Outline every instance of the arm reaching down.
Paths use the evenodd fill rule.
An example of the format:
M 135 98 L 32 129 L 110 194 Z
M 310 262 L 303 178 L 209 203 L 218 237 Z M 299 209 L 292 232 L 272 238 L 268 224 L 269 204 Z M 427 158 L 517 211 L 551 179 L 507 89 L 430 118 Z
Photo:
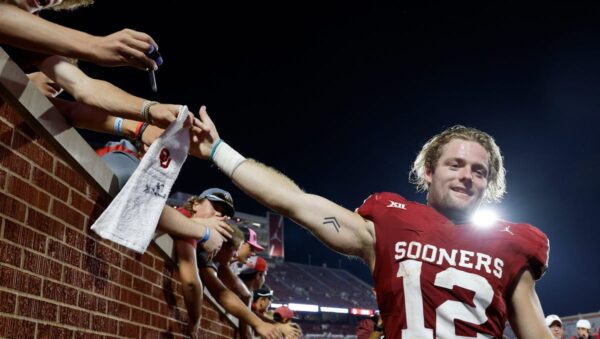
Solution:
M 526 270 L 521 276 L 510 299 L 509 308 L 509 321 L 517 337 L 525 339 L 540 339 L 538 338 L 552 339 L 553 337 L 548 327 L 545 323 L 543 311 L 539 299 L 535 290 L 535 281 L 530 271 Z

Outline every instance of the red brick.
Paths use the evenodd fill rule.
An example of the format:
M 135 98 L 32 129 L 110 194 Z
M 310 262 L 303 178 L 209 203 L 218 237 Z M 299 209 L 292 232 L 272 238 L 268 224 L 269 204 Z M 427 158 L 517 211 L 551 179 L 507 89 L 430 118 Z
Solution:
M 130 319 L 131 307 L 128 306 L 124 304 L 109 300 L 107 300 L 107 314 L 124 319 L 128 320 Z
M 31 169 L 32 167 L 29 162 L 22 158 L 16 154 L 11 150 L 1 145 L 0 146 L 0 165 L 6 168 L 10 171 L 26 179 L 30 178 Z
M 3 170 L 0 169 L 0 189 L 3 190 L 4 190 L 7 174 L 7 172 Z
M 167 318 L 163 316 L 153 315 L 152 316 L 152 320 L 151 325 L 158 328 L 166 328 L 168 324 L 168 322 Z
M 58 261 L 62 261 L 77 267 L 80 267 L 81 261 L 81 253 L 74 249 L 64 244 L 51 239 L 50 238 L 49 242 L 47 254 Z
M 36 133 L 27 123 L 23 122 L 16 125 L 15 126 L 15 130 L 19 131 L 20 132 L 32 140 L 36 140 L 38 138 Z
M 81 268 L 90 273 L 96 278 L 108 279 L 109 268 L 109 264 L 101 261 L 95 257 L 88 255 L 84 255 L 82 264 Z
M 66 328 L 43 324 L 38 324 L 37 338 L 47 338 L 51 339 L 60 338 L 71 338 L 73 334 L 73 331 Z
M 87 310 L 94 311 L 98 311 L 98 307 L 97 303 L 98 297 L 96 296 L 82 291 L 82 292 L 79 293 L 78 306 Z
M 20 221 L 24 221 L 25 217 L 26 205 L 0 191 L 0 206 L 2 206 L 2 214 L 10 217 Z
M 136 306 L 140 306 L 141 305 L 141 301 L 142 295 L 134 291 L 122 288 L 121 291 L 120 300 L 130 305 Z
M 108 308 L 108 304 L 107 299 L 99 298 L 97 300 L 97 308 L 98 312 L 102 313 L 106 313 Z
M 4 264 L 9 264 L 14 266 L 19 267 L 21 262 L 21 249 L 8 243 L 0 240 L 0 261 Z
M 75 269 L 64 265 L 63 270 L 63 282 L 71 286 L 78 287 L 90 291 L 93 289 L 94 283 L 94 279 L 93 275 L 89 274 L 78 269 Z
M 10 176 L 8 182 L 8 192 L 13 195 L 42 210 L 47 211 L 49 206 L 50 198 L 48 195 L 42 192 L 30 184 L 14 176 Z
M 108 280 L 117 284 L 123 287 L 126 287 L 131 288 L 132 286 L 133 276 L 124 271 L 121 270 L 113 266 L 111 266 L 109 272 Z
M 93 214 L 95 209 L 96 209 L 96 205 L 91 201 L 82 195 L 73 190 L 71 192 L 71 206 L 85 215 L 91 215 Z
M 75 230 L 69 227 L 65 227 L 65 242 L 74 247 L 80 250 L 85 250 L 86 238 L 85 234 L 84 234 L 77 230 Z M 93 243 L 93 241 L 89 240 Z
M 120 266 L 121 264 L 121 254 L 107 246 L 103 244 L 99 243 L 98 243 L 96 247 L 96 252 L 95 254 L 97 258 L 105 261 L 116 266 Z
M 78 291 L 75 289 L 68 286 L 53 282 L 48 280 L 44 280 L 43 285 L 43 298 L 54 300 L 59 302 L 73 305 L 77 305 L 77 299 Z
M 35 328 L 36 324 L 33 322 L 25 320 L 11 318 L 0 316 L 0 337 L 7 338 L 34 338 L 35 334 Z
M 139 276 L 142 275 L 143 270 L 140 262 L 126 257 L 123 257 L 122 264 L 122 269 L 130 273 L 135 276 Z
M 68 183 L 72 187 L 76 189 L 82 193 L 85 194 L 87 186 L 87 183 L 83 177 L 77 172 L 71 168 L 60 161 L 57 160 L 54 174 L 59 178 Z
M 54 304 L 47 302 L 30 298 L 19 296 L 18 301 L 18 314 L 25 317 L 32 318 L 49 321 L 56 321 L 57 317 L 57 312 L 58 306 Z
M 44 190 L 50 194 L 62 200 L 63 201 L 67 201 L 68 197 L 69 189 L 68 187 L 57 180 L 46 172 L 36 167 L 35 167 L 33 171 L 33 181 L 36 185 Z
M 106 280 L 105 279 L 95 278 L 94 283 L 94 292 L 113 299 L 118 299 L 120 295 L 121 288 L 117 285 Z
M 146 339 L 161 338 L 160 333 L 160 332 L 154 329 L 149 328 L 145 327 L 142 327 L 141 330 L 142 334 L 141 335 L 142 338 Z
M 137 255 L 136 259 L 140 260 L 141 258 L 141 262 L 145 265 L 150 267 L 154 267 L 154 258 L 150 253 L 146 252 L 146 253 L 142 255 L 140 254 Z
M 168 328 L 169 332 L 182 333 L 185 331 L 186 331 L 187 327 L 185 322 L 181 322 L 173 320 L 174 319 L 169 319 L 169 321 Z M 219 332 L 218 330 L 214 332 Z
M 152 314 L 143 310 L 137 309 L 133 308 L 135 309 L 132 309 L 131 320 L 137 323 L 142 324 L 149 325 L 151 322 L 152 318 Z
M 85 219 L 85 217 L 77 211 L 57 200 L 53 200 L 52 214 L 62 220 L 74 226 L 79 229 L 83 230 Z
M 92 315 L 92 330 L 100 332 L 116 334 L 118 333 L 118 321 L 114 319 L 96 315 Z
M 102 335 L 88 332 L 77 331 L 74 336 L 75 339 L 103 339 L 104 337 Z
M 133 288 L 138 291 L 141 291 L 145 293 L 150 293 L 152 289 L 152 285 L 151 284 L 136 277 L 134 277 L 133 284 Z
M 26 250 L 24 256 L 23 269 L 33 272 L 45 277 L 60 281 L 61 277 L 62 267 L 62 263 L 54 261 L 39 254 Z
M 41 279 L 37 277 L 31 275 L 14 269 L 6 266 L 0 266 L 0 286 L 6 287 L 12 289 L 39 296 L 41 293 Z
M 43 168 L 51 172 L 53 168 L 53 159 L 52 155 L 38 145 L 37 145 L 30 139 L 24 136 L 20 133 L 13 133 L 12 147 L 15 151 L 24 155 Z
M 42 232 L 52 236 L 60 240 L 64 240 L 64 232 L 65 226 L 60 222 L 44 214 L 34 210 L 30 208 L 27 219 L 27 224 L 36 229 Z
M 161 283 L 161 279 L 163 277 L 157 272 L 150 268 L 144 266 L 143 271 L 143 278 L 152 283 L 157 285 Z
M 67 307 L 61 306 L 60 308 L 59 321 L 61 324 L 68 325 L 80 328 L 90 328 L 90 316 L 88 312 L 75 309 Z
M 159 312 L 159 303 L 157 300 L 147 297 L 143 298 L 142 299 L 142 308 L 157 313 Z
M 1 121 L 0 122 L 0 142 L 7 146 L 10 146 L 12 138 L 13 131 L 12 127 Z
M 4 238 L 22 246 L 35 250 L 39 252 L 44 252 L 46 244 L 46 236 L 37 232 L 8 220 L 5 220 L 4 234 Z
M 3 300 L 0 304 L 0 312 L 3 313 L 14 313 L 15 311 L 16 299 L 16 295 L 8 292 L 0 291 L 0 300 Z
M 139 336 L 140 330 L 140 326 L 131 323 L 123 322 L 119 322 L 119 330 L 118 334 L 122 337 L 134 338 L 138 338 Z

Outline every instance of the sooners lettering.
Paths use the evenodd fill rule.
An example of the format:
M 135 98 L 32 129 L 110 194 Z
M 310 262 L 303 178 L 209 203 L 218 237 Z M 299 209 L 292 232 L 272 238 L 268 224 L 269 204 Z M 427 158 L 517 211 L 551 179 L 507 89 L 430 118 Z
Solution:
M 461 267 L 491 273 L 499 279 L 502 277 L 504 262 L 499 258 L 494 258 L 489 255 L 482 253 L 455 249 L 449 250 L 428 244 L 423 245 L 422 243 L 415 241 L 408 243 L 404 241 L 400 241 L 395 243 L 395 260 L 400 261 L 406 258 L 419 260 L 440 266 L 445 263 L 450 266 L 455 267 Z

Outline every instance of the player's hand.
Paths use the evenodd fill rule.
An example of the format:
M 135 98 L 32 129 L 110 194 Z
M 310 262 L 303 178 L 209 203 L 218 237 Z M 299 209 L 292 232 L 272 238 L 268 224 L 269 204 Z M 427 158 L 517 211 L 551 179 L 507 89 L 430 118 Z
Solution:
M 155 70 L 162 64 L 162 56 L 155 61 L 147 55 L 158 49 L 158 45 L 148 34 L 128 29 L 124 29 L 107 36 L 101 37 L 95 37 L 90 41 L 91 61 L 100 65 L 107 66 L 131 66 L 139 69 L 146 70 L 150 69 Z
M 194 122 L 194 126 L 198 126 L 198 128 L 192 130 L 192 138 L 190 148 L 190 154 L 202 159 L 209 159 L 214 142 L 220 139 L 216 127 L 207 112 L 205 106 L 201 106 L 199 114 L 200 116 L 200 123 Z
M 255 327 L 255 330 L 258 335 L 262 338 L 271 339 L 280 339 L 284 338 L 284 337 L 279 328 L 279 327 L 269 323 L 263 322 L 261 324 Z

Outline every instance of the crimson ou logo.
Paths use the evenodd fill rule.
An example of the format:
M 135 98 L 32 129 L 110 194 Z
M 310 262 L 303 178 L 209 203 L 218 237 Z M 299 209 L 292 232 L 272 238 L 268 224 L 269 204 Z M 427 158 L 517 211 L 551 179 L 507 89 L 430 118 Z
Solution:
M 163 148 L 160 152 L 159 158 L 161 167 L 167 169 L 170 164 L 171 160 L 172 160 L 170 156 L 170 152 L 167 148 Z

